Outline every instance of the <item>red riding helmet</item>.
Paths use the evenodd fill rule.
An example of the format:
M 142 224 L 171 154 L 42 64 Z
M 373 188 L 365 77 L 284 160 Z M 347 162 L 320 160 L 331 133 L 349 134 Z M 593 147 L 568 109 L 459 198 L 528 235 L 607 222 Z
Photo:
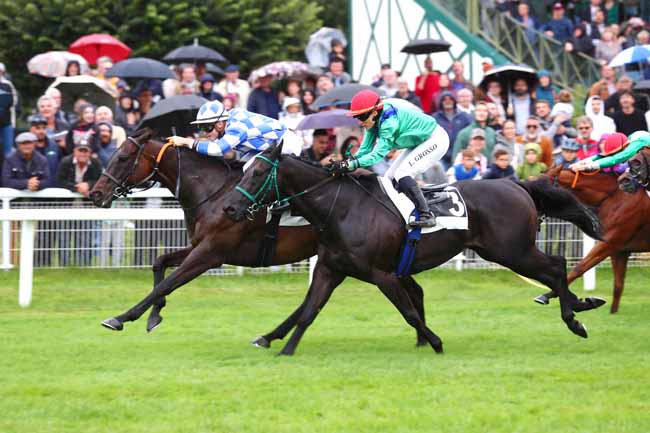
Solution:
M 363 90 L 359 92 L 352 98 L 350 110 L 347 115 L 351 117 L 357 116 L 374 110 L 383 108 L 383 104 L 380 95 L 371 90 Z
M 605 140 L 601 154 L 603 156 L 608 156 L 616 153 L 626 147 L 629 143 L 628 137 L 624 133 L 615 132 L 608 135 Z

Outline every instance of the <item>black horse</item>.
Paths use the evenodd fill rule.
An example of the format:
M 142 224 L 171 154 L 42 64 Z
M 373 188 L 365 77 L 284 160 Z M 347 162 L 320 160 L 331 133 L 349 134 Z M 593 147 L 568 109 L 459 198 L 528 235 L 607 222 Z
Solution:
M 126 140 L 109 163 L 103 176 L 95 185 L 90 195 L 96 206 L 110 207 L 114 199 L 125 195 L 134 188 L 152 180 L 158 180 L 173 193 L 177 193 L 179 201 L 184 210 L 186 224 L 191 242 L 189 247 L 159 256 L 153 265 L 154 289 L 145 300 L 123 315 L 103 321 L 102 325 L 113 330 L 122 330 L 124 321 L 136 320 L 154 303 L 147 324 L 147 330 L 151 331 L 162 322 L 160 311 L 165 305 L 165 296 L 209 269 L 226 264 L 253 267 L 293 263 L 316 255 L 319 232 L 312 226 L 290 227 L 279 227 L 275 247 L 268 263 L 260 263 L 260 250 L 264 245 L 266 215 L 261 211 L 253 221 L 242 224 L 236 224 L 223 214 L 223 197 L 242 179 L 242 162 L 209 157 L 181 148 L 172 148 L 152 138 L 154 132 L 145 128 Z M 254 344 L 268 348 L 273 340 L 283 338 L 294 326 L 303 308 L 304 303 L 274 330 L 254 340 Z M 424 317 L 423 290 L 412 277 L 406 280 L 412 302 L 418 306 L 419 316 Z M 169 277 L 165 278 L 166 268 L 179 266 Z M 418 334 L 418 345 L 426 344 L 424 337 Z
M 241 222 L 256 209 L 270 202 L 289 203 L 312 223 L 322 229 L 318 253 L 318 260 L 306 305 L 298 320 L 296 328 L 281 353 L 293 354 L 301 337 L 336 287 L 349 275 L 377 285 L 395 305 L 409 324 L 424 334 L 436 352 L 442 352 L 442 342 L 421 320 L 410 300 L 403 280 L 390 274 L 395 268 L 405 235 L 405 224 L 385 198 L 374 176 L 361 176 L 358 181 L 347 176 L 339 178 L 330 176 L 327 171 L 293 157 L 283 157 L 279 145 L 258 156 L 235 190 L 226 197 L 224 211 L 235 221 Z M 536 279 L 558 293 L 561 306 L 561 317 L 572 332 L 586 338 L 587 331 L 573 313 L 593 308 L 592 303 L 578 299 L 567 286 L 566 260 L 562 257 L 550 256 L 538 250 L 535 243 L 539 215 L 544 214 L 572 222 L 592 237 L 600 239 L 600 224 L 596 216 L 583 206 L 568 192 L 554 187 L 546 180 L 515 182 L 507 180 L 460 182 L 456 185 L 468 206 L 469 230 L 444 230 L 424 235 L 419 244 L 412 271 L 416 273 L 441 265 L 466 248 L 476 251 L 482 258 L 503 265 L 522 275 Z

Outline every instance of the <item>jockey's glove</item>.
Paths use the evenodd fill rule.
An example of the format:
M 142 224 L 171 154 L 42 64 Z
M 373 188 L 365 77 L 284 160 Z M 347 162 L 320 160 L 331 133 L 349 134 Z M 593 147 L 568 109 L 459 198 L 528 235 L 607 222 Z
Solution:
M 358 168 L 358 160 L 355 158 L 352 158 L 339 161 L 333 161 L 328 167 L 328 171 L 334 174 L 343 174 L 354 171 Z
M 194 149 L 196 147 L 197 141 L 191 138 L 189 138 L 178 136 L 171 136 L 167 138 L 168 142 L 171 142 L 173 146 L 182 147 L 186 147 L 190 149 Z

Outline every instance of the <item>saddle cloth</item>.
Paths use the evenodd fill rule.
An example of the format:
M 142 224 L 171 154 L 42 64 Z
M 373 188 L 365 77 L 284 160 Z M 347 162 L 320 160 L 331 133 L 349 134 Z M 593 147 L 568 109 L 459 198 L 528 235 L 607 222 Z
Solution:
M 430 207 L 436 216 L 437 225 L 433 227 L 421 229 L 423 234 L 435 232 L 443 229 L 456 230 L 468 230 L 468 223 L 467 208 L 464 200 L 455 186 L 447 186 L 440 190 L 426 192 L 426 185 L 423 189 Z M 394 186 L 392 180 L 385 177 L 377 177 L 378 180 L 383 190 L 399 211 L 403 218 L 406 224 L 414 210 L 414 205 L 407 196 L 397 191 Z
M 291 214 L 291 210 L 289 209 L 282 213 L 280 219 L 279 226 L 284 227 L 291 227 L 306 226 L 311 224 L 302 216 L 295 216 Z M 267 225 L 271 220 L 272 216 L 271 212 L 267 212 L 266 221 Z

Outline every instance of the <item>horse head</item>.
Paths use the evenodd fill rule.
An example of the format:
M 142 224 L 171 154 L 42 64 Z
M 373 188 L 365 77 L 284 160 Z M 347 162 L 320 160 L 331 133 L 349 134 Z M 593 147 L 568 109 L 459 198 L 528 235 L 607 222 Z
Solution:
M 650 147 L 644 147 L 628 161 L 631 176 L 642 185 L 646 189 L 650 188 Z
M 153 179 L 156 173 L 156 157 L 164 144 L 151 139 L 155 136 L 155 132 L 147 127 L 138 131 L 134 135 L 127 138 L 113 155 L 102 175 L 90 192 L 90 196 L 96 206 L 108 208 L 114 199 L 129 194 L 133 189 L 142 185 Z
M 586 204 L 593 206 L 597 206 L 617 191 L 618 186 L 616 181 L 616 177 L 606 173 L 596 172 L 575 172 L 559 165 L 551 167 L 544 175 L 554 184 L 570 190 L 581 201 Z

